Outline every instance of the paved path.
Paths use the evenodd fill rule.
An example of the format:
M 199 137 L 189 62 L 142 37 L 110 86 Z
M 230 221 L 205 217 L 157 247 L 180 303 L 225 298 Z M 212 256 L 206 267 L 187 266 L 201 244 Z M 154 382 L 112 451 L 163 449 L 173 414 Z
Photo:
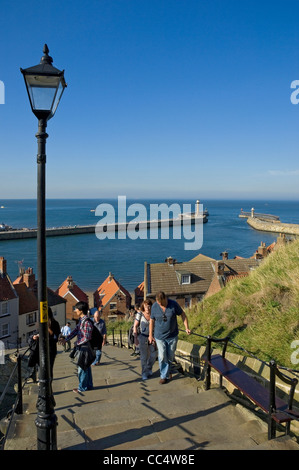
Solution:
M 146 381 L 140 381 L 140 359 L 130 356 L 131 350 L 109 346 L 105 346 L 101 365 L 93 368 L 94 390 L 79 394 L 72 391 L 78 384 L 75 365 L 67 354 L 60 349 L 55 362 L 53 388 L 56 403 L 55 412 L 58 418 L 57 443 L 59 449 L 68 450 L 169 450 L 178 451 L 212 450 L 299 449 L 298 445 L 290 438 L 280 438 L 273 441 L 267 441 L 267 430 L 265 424 L 251 414 L 245 413 L 243 408 L 231 401 L 221 389 L 203 391 L 200 382 L 176 372 L 170 382 L 164 385 L 159 384 L 158 361 L 155 364 L 153 377 Z M 4 450 L 36 450 L 36 428 L 34 422 L 36 414 L 36 405 L 38 386 L 34 384 L 26 384 L 24 391 L 24 415 L 15 416 Z

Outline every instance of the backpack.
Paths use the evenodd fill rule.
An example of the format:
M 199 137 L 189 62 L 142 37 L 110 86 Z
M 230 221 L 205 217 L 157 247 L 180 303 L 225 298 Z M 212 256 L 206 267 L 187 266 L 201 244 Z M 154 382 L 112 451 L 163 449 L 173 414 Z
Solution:
M 94 349 L 100 350 L 102 348 L 103 338 L 102 334 L 100 332 L 91 319 L 88 318 L 84 320 L 83 324 L 82 322 L 82 327 L 85 322 L 85 321 L 89 321 L 91 323 L 92 327 L 92 334 L 90 342 L 91 347 Z

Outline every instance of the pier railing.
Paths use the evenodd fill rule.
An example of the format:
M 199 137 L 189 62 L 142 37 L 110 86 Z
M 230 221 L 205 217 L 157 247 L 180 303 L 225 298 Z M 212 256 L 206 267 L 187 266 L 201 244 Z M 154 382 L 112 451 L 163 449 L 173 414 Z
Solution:
M 239 215 L 240 218 L 251 218 L 249 217 L 257 218 L 261 220 L 276 222 L 279 222 L 280 220 L 279 216 L 276 216 L 271 214 L 259 213 L 253 212 L 253 215 L 251 212 L 241 211 L 241 212 Z

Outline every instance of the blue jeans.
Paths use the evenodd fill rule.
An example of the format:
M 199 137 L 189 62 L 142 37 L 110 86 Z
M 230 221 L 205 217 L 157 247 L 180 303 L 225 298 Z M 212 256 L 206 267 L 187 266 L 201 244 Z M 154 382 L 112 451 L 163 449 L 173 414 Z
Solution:
M 145 377 L 152 374 L 152 368 L 156 360 L 157 356 L 157 352 L 155 349 L 154 345 L 149 345 L 148 342 L 148 336 L 144 336 L 140 334 L 138 336 L 140 355 L 142 376 Z
M 78 373 L 79 385 L 78 390 L 82 392 L 87 390 L 91 390 L 93 388 L 93 384 L 91 368 L 89 366 L 85 371 L 80 367 L 78 367 Z
M 158 358 L 160 370 L 160 377 L 163 379 L 168 379 L 170 372 L 171 368 L 171 364 L 174 360 L 174 356 L 178 340 L 178 336 L 174 337 L 161 340 L 155 338 L 158 350 Z
M 100 350 L 95 350 L 96 356 L 96 357 L 93 363 L 91 364 L 94 365 L 98 363 L 100 363 L 100 362 L 102 351 Z

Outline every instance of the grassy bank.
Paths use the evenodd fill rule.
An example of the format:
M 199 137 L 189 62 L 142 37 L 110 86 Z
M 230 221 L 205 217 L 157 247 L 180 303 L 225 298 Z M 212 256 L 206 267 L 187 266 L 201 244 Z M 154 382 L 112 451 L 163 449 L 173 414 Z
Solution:
M 274 359 L 281 365 L 288 366 L 294 369 L 299 368 L 291 357 L 295 350 L 290 346 L 294 340 L 299 340 L 299 240 L 295 240 L 272 253 L 264 260 L 259 268 L 251 272 L 248 277 L 231 281 L 218 293 L 208 298 L 187 312 L 190 326 L 195 333 L 220 337 L 229 336 L 237 344 L 264 360 Z M 202 340 L 195 336 L 188 337 L 182 334 L 182 339 L 200 344 Z

